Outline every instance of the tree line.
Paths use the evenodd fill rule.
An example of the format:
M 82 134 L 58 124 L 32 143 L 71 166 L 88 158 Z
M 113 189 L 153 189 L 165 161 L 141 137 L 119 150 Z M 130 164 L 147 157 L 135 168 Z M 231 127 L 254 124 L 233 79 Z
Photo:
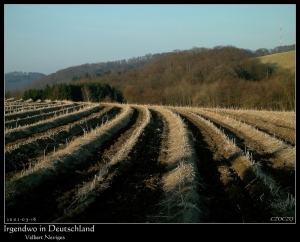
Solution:
M 272 49 L 261 48 L 257 49 L 254 53 L 255 53 L 255 56 L 261 56 L 268 55 L 272 54 L 285 52 L 295 50 L 295 44 L 291 45 L 278 46 Z
M 29 89 L 24 91 L 23 98 L 25 100 L 32 99 L 33 101 L 40 100 L 44 101 L 45 100 L 67 100 L 74 101 L 79 102 L 77 101 L 96 102 L 117 102 L 122 103 L 124 100 L 123 93 L 115 87 L 111 87 L 109 84 L 105 83 L 85 82 L 87 83 L 68 84 L 64 83 L 56 84 L 49 86 L 48 83 L 44 89 Z

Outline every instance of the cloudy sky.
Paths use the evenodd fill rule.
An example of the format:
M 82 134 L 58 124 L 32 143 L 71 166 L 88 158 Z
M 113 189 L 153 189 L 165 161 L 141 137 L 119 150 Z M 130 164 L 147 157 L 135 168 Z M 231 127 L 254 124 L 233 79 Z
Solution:
M 254 51 L 260 48 L 272 49 L 280 45 L 280 34 L 282 46 L 296 44 L 296 4 L 177 4 L 77 4 L 4 4 L 4 63 L 5 73 L 13 71 L 38 72 L 48 75 L 62 69 L 83 64 L 121 60 L 151 54 L 169 52 L 176 50 L 186 50 L 196 47 L 212 48 L 216 46 L 225 46 L 229 45 Z

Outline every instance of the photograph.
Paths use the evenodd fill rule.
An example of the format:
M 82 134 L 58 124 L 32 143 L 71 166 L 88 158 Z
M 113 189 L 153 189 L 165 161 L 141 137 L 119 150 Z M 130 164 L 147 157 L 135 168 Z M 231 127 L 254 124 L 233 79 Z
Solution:
M 128 225 L 162 226 L 180 224 L 214 225 L 233 224 L 296 224 L 296 74 L 296 4 L 4 4 L 4 219 L 4 232 L 8 237 L 19 241 L 42 240 L 73 241 L 77 238 L 82 240 L 100 233 L 108 233 L 101 226 Z

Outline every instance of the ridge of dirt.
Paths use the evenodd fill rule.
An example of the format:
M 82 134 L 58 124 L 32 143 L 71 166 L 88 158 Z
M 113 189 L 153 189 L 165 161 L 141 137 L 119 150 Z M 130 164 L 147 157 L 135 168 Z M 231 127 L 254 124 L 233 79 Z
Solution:
M 163 193 L 160 182 L 161 176 L 165 171 L 165 167 L 158 159 L 160 152 L 160 138 L 163 128 L 163 123 L 161 117 L 155 112 L 151 110 L 152 118 L 128 156 L 124 160 L 119 162 L 110 170 L 108 175 L 103 180 L 92 197 L 92 202 L 87 207 L 83 205 L 78 207 L 74 212 L 55 221 L 56 222 L 73 222 L 96 223 L 141 223 L 154 222 L 157 220 L 153 216 L 159 213 L 159 207 L 156 206 Z M 118 148 L 130 135 L 130 131 L 115 143 L 103 155 L 104 159 L 108 155 L 114 153 Z
M 29 116 L 31 117 L 20 118 L 15 120 L 5 121 L 5 128 L 14 127 L 18 127 L 19 129 L 22 125 L 23 126 L 44 121 L 49 118 L 56 117 L 58 112 L 60 114 L 70 113 L 78 111 L 81 107 L 80 105 L 76 105 L 78 106 L 64 107 L 55 111 L 50 112 L 46 113 L 41 113 L 37 115 Z
M 220 115 L 228 116 L 235 119 L 245 123 L 254 127 L 258 130 L 266 133 L 277 138 L 279 138 L 289 145 L 294 146 L 295 146 L 295 129 L 294 129 L 290 127 L 281 126 L 276 124 L 269 123 L 265 120 L 261 120 L 257 118 L 255 119 L 251 118 L 248 116 L 241 115 L 237 113 L 228 112 L 221 110 L 220 112 L 220 110 L 216 113 L 222 114 Z M 211 110 L 207 110 L 211 112 L 213 111 Z
M 229 161 L 220 156 L 217 155 L 216 145 L 207 132 L 198 124 L 182 113 L 179 113 L 184 119 L 193 135 L 195 143 L 195 147 L 199 160 L 198 168 L 200 175 L 200 179 L 201 188 L 199 192 L 207 208 L 204 222 L 211 223 L 242 223 L 246 222 L 251 223 L 261 222 L 261 211 L 256 207 L 245 188 L 245 185 L 231 166 Z
M 233 130 L 228 128 L 227 126 L 223 125 L 215 120 L 210 120 L 212 123 L 231 139 L 235 140 L 235 144 L 242 150 L 246 150 L 245 149 L 251 153 L 253 160 L 258 161 L 261 165 L 262 170 L 267 174 L 269 174 L 273 177 L 280 182 L 281 187 L 288 193 L 295 195 L 295 171 L 288 168 L 282 167 L 273 167 L 270 159 L 276 159 L 275 154 L 263 153 L 258 153 L 257 150 L 263 150 L 257 143 L 252 141 L 251 139 L 247 139 L 247 136 L 237 132 L 233 132 Z M 208 118 L 204 116 L 205 120 Z
M 32 188 L 29 192 L 25 193 L 15 194 L 14 203 L 7 201 L 7 206 L 6 213 L 8 217 L 20 216 L 24 217 L 33 216 L 37 218 L 37 222 L 50 222 L 59 212 L 63 212 L 61 207 L 65 200 L 65 199 L 60 200 L 59 197 L 63 194 L 61 193 L 71 194 L 78 183 L 84 182 L 90 179 L 90 174 L 87 173 L 83 175 L 82 170 L 89 169 L 91 165 L 87 158 L 87 161 L 77 164 L 73 164 L 72 166 L 64 167 L 67 165 L 58 163 L 57 165 L 56 172 L 50 170 L 45 172 L 53 174 L 49 174 L 50 180 L 46 178 L 39 185 Z M 112 138 L 116 138 L 134 124 L 137 119 L 133 117 L 130 122 L 118 131 Z M 110 146 L 114 139 L 109 139 L 103 142 L 104 143 L 103 148 Z M 90 155 L 97 155 L 98 149 Z
M 70 123 L 68 122 L 73 122 L 82 118 L 90 115 L 98 111 L 104 107 L 95 105 L 85 108 L 83 108 L 83 110 L 78 111 L 68 115 L 63 115 L 54 120 L 53 118 L 33 125 L 28 126 L 24 126 L 19 129 L 19 128 L 14 129 L 11 131 L 5 132 L 5 142 L 8 143 L 15 141 L 19 139 L 25 139 L 38 133 L 44 132 L 49 129 L 54 128 L 58 126 L 64 125 Z
M 260 216 L 261 222 L 268 221 L 272 215 L 278 215 L 284 213 L 293 214 L 293 205 L 291 204 L 284 209 L 281 204 L 289 202 L 287 200 L 290 194 L 278 184 L 276 184 L 276 178 L 274 181 L 272 176 L 269 175 L 262 171 L 258 165 L 250 165 L 245 156 L 241 156 L 241 149 L 239 152 L 237 149 L 236 157 L 232 157 L 232 151 L 226 155 L 227 148 L 224 145 L 225 150 L 220 153 L 229 159 L 227 164 L 232 164 L 233 168 L 238 174 L 247 189 L 250 196 L 253 201 L 253 205 L 258 209 Z M 221 137 L 219 129 L 215 125 L 215 127 L 218 132 L 210 132 L 210 135 L 215 136 L 216 133 L 216 138 Z M 202 119 L 201 125 L 208 121 L 203 122 L 205 119 L 197 115 L 190 115 L 187 117 L 193 121 L 194 116 Z M 219 147 L 223 150 L 221 143 L 223 139 L 215 139 Z M 214 154 L 218 154 L 218 150 L 214 150 Z M 276 187 L 277 192 L 271 191 Z M 246 166 L 245 167 L 241 166 L 243 162 Z M 211 124 L 210 120 L 207 124 Z M 277 209 L 277 205 L 281 208 Z M 221 134 L 225 137 L 227 135 Z
M 23 139 L 13 142 L 13 144 L 8 144 L 6 148 L 8 148 L 11 146 L 20 146 L 13 152 L 5 152 L 5 179 L 8 180 L 17 172 L 19 171 L 28 169 L 29 166 L 34 166 L 38 161 L 43 159 L 43 156 L 53 152 L 57 152 L 65 148 L 67 144 L 66 143 L 82 135 L 84 131 L 81 126 L 81 122 L 84 122 L 87 127 L 91 129 L 96 127 L 99 123 L 101 119 L 105 117 L 108 118 L 117 114 L 121 109 L 117 107 L 110 107 L 108 106 L 98 112 L 96 112 L 80 120 L 61 126 L 59 126 L 41 133 L 36 134 L 35 136 L 26 140 Z
M 62 108 L 65 107 L 78 106 L 83 105 L 85 104 L 80 104 L 76 103 L 66 104 L 67 103 L 60 105 L 52 105 L 49 107 L 45 108 L 44 106 L 48 106 L 48 104 L 47 104 L 36 109 L 30 109 L 22 111 L 20 111 L 12 113 L 5 113 L 5 122 L 8 121 L 9 121 L 15 118 L 26 118 L 24 117 L 35 115 L 40 113 L 41 111 L 42 110 L 46 112 L 49 112 L 57 110 Z
M 281 167 L 275 167 L 271 163 L 276 155 L 265 151 L 274 152 L 264 142 L 251 136 L 252 129 L 242 129 L 238 133 L 236 124 L 221 122 L 221 118 L 210 120 L 204 115 L 194 112 L 190 112 L 191 108 L 128 104 L 102 103 L 98 105 L 106 107 L 99 112 L 93 112 L 88 117 L 96 116 L 102 113 L 99 119 L 91 122 L 94 126 L 109 108 L 111 115 L 119 114 L 100 127 L 67 144 L 65 138 L 76 133 L 75 129 L 69 134 L 66 129 L 71 123 L 56 128 L 49 130 L 59 132 L 56 153 L 52 154 L 53 147 L 48 146 L 49 152 L 45 152 L 46 158 L 37 165 L 35 170 L 18 179 L 11 179 L 5 189 L 5 218 L 35 217 L 37 223 L 178 223 L 185 221 L 192 223 L 275 223 L 269 219 L 275 216 L 284 216 L 290 220 L 282 223 L 294 222 L 295 217 L 293 208 L 276 212 L 277 206 L 294 206 L 292 200 L 295 195 L 295 170 L 286 170 Z M 36 144 L 26 143 L 26 138 L 22 139 L 22 145 L 17 140 L 15 144 L 21 147 L 12 150 L 9 158 L 20 165 L 26 161 L 30 168 L 30 162 L 43 158 L 44 142 L 50 142 L 49 138 L 36 135 Z M 283 189 L 291 194 L 291 200 L 283 200 L 280 194 L 273 193 L 267 182 L 268 177 L 263 177 L 255 172 L 260 169 L 274 180 L 274 190 Z M 244 150 L 251 153 L 252 158 L 261 163 L 253 165 L 244 154 Z M 123 147 L 129 147 L 122 158 L 114 162 Z M 82 133 L 86 125 L 82 118 L 78 123 Z M 7 171 L 14 172 L 14 166 L 6 163 L 11 166 Z M 191 179 L 184 179 L 187 173 Z

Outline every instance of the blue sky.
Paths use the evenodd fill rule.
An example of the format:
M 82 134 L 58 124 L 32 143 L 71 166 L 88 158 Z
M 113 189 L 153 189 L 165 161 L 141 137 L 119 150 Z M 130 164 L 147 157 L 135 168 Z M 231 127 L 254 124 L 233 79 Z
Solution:
M 261 48 L 272 49 L 280 45 L 280 21 L 281 23 L 281 39 L 282 45 L 289 45 L 296 44 L 296 4 L 158 4 L 43 4 L 4 4 L 4 63 L 5 73 L 13 71 L 38 72 L 48 75 L 62 69 L 83 64 L 121 60 L 151 54 L 169 52 L 176 50 L 186 50 L 196 47 L 210 48 L 229 45 L 239 48 L 254 50 Z

